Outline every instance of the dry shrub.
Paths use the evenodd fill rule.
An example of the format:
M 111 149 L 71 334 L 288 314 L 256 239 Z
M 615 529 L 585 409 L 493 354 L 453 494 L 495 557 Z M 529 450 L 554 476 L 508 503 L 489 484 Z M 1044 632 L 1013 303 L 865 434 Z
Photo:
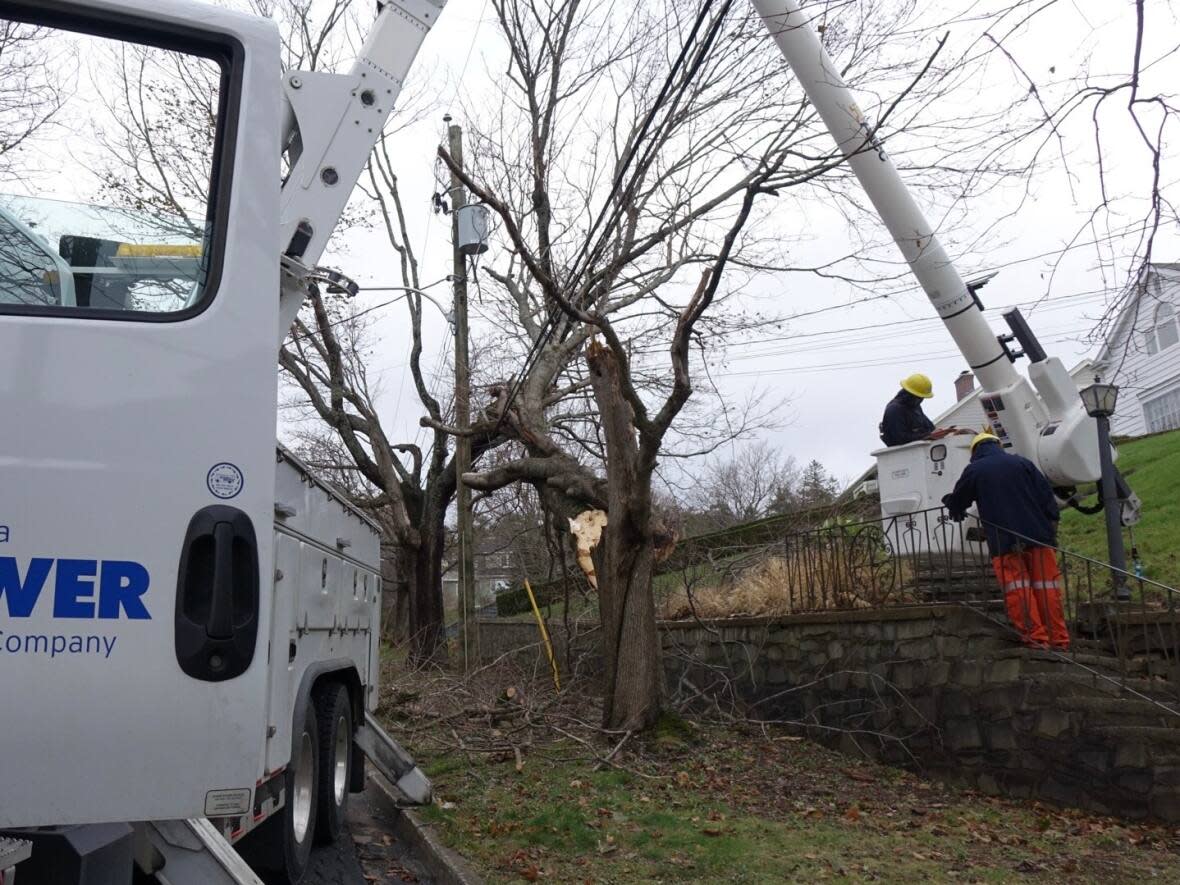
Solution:
M 841 567 L 827 570 L 803 569 L 793 557 L 773 556 L 708 583 L 686 580 L 660 601 L 657 614 L 663 619 L 674 620 L 696 617 L 710 619 L 744 616 L 777 616 L 802 612 L 869 608 L 912 601 L 907 585 L 908 568 L 897 563 L 843 563 Z

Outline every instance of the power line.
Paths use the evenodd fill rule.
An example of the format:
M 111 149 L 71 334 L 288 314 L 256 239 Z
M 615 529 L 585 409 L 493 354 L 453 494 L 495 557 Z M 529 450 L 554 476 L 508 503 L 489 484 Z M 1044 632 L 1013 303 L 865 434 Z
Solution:
M 743 348 L 772 343 L 841 335 L 850 335 L 858 332 L 923 324 L 941 323 L 942 319 L 937 316 L 926 316 L 917 318 L 877 323 L 859 326 L 809 332 L 789 333 L 730 344 L 727 348 Z M 1098 300 L 1095 296 L 1105 295 L 1108 290 L 1092 290 L 1087 292 L 1074 293 L 1053 298 L 1049 303 L 1056 305 L 1062 302 L 1078 300 Z M 648 353 L 663 352 L 667 348 L 662 344 L 634 348 L 636 353 Z M 785 324 L 798 318 L 814 315 L 818 310 L 805 313 L 797 314 L 775 321 L 776 324 Z M 1028 301 L 999 306 L 993 309 L 1007 309 L 1015 307 L 1024 307 L 1036 302 Z M 819 309 L 825 312 L 831 310 L 842 310 L 856 306 L 862 302 L 853 303 Z M 833 346 L 846 343 L 850 344 L 873 340 L 875 336 L 857 338 L 848 342 L 834 342 Z
M 854 335 L 859 332 L 941 322 L 940 318 L 934 317 L 912 319 L 843 329 L 779 336 L 747 342 L 740 342 L 730 346 L 739 350 L 739 355 L 730 359 L 746 359 L 795 352 L 808 352 L 817 350 L 834 349 L 885 340 L 895 337 L 895 333 L 886 333 L 879 335 Z M 822 341 L 796 348 L 774 348 L 762 351 L 748 351 L 744 349 L 763 344 L 816 339 L 837 335 L 852 335 L 846 340 Z M 931 326 L 918 330 L 922 332 L 939 332 L 936 327 Z M 1099 301 L 1094 296 L 1090 295 L 1084 301 Z
M 958 350 L 933 353 L 920 353 L 898 354 L 889 358 L 798 366 L 783 366 L 756 370 L 732 371 L 712 369 L 713 373 L 726 377 L 743 377 L 798 372 L 803 373 L 815 371 L 829 371 L 867 368 L 894 365 L 902 361 L 910 362 L 919 361 L 937 361 L 964 358 Z M 1054 339 L 1049 343 L 1060 343 L 1072 340 L 1067 338 Z M 1061 330 L 1060 334 L 1071 330 Z
M 360 291 L 391 291 L 399 289 L 403 290 L 403 294 L 329 323 L 324 328 L 331 328 L 354 320 L 365 315 L 388 306 L 406 298 L 414 292 L 405 290 L 414 290 L 415 287 L 398 286 L 382 286 L 380 287 L 360 287 Z M 290 340 L 293 343 L 313 337 L 318 333 L 320 327 L 317 327 L 317 331 L 298 336 L 292 336 Z M 448 277 L 444 278 L 417 288 L 422 291 L 447 281 Z
M 614 202 L 624 177 L 630 169 L 656 115 L 666 102 L 678 72 L 688 56 L 691 47 L 715 0 L 705 0 L 690 32 L 667 75 L 660 91 L 644 119 L 638 135 L 627 152 L 612 184 L 611 189 L 587 235 L 587 243 L 593 238 L 609 210 L 613 220 L 618 217 L 621 208 Z M 528 373 L 557 329 L 558 309 L 555 305 L 553 311 L 548 315 L 540 333 L 526 356 L 525 363 L 510 389 L 497 423 L 497 429 L 511 407 Z M 715 38 L 721 20 L 734 0 L 725 0 L 725 6 L 699 48 L 697 57 L 681 84 L 679 91 L 681 97 Z M 591 251 L 584 249 L 572 268 L 567 279 L 576 280 L 584 267 L 590 267 L 605 245 L 605 233 L 609 224 Z M 659 143 L 654 139 L 647 146 L 647 152 L 641 162 L 641 167 L 650 162 L 651 154 Z

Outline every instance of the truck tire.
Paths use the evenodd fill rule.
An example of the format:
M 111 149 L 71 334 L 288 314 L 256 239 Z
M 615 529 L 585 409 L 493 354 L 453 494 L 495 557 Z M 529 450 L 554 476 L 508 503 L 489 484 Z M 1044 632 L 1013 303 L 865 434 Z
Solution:
M 316 689 L 314 700 L 320 727 L 320 745 L 318 829 L 318 837 L 321 842 L 334 843 L 345 830 L 347 806 L 351 783 L 353 732 L 353 717 L 350 697 L 345 686 L 337 682 L 327 682 Z
M 293 723 L 296 736 L 291 759 L 284 774 L 285 804 L 279 813 L 273 815 L 239 843 L 240 852 L 250 865 L 279 875 L 278 881 L 297 885 L 303 878 L 308 866 L 316 830 L 320 776 L 319 726 L 314 704 L 307 704 L 303 721 Z

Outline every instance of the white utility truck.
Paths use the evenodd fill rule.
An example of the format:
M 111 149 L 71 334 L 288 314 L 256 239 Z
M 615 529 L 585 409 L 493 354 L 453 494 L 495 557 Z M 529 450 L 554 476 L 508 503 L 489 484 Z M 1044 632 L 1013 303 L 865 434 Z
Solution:
M 359 770 L 356 746 L 391 773 L 407 796 L 424 798 L 430 786 L 369 718 L 375 699 L 380 587 L 377 536 L 371 524 L 276 446 L 275 353 L 312 284 L 350 285 L 316 266 L 424 37 L 445 0 L 388 0 L 348 74 L 280 70 L 281 44 L 273 22 L 186 0 L 0 0 L 0 23 L 23 39 L 5 47 L 4 63 L 27 66 L 4 87 L 24 86 L 30 102 L 0 106 L 0 124 L 15 124 L 15 140 L 0 132 L 0 181 L 23 181 L 23 196 L 0 200 L 0 412 L 5 418 L 0 464 L 0 829 L 52 826 L 63 863 L 98 844 L 114 861 L 133 829 L 138 865 L 173 885 L 249 878 L 226 838 L 295 881 L 302 876 L 314 834 L 333 835 Z M 1013 330 L 1032 359 L 1029 381 L 1013 369 L 1013 356 L 984 320 L 977 294 L 960 279 L 795 0 L 752 0 L 978 379 L 993 427 L 1007 445 L 1033 459 L 1059 488 L 1096 480 L 1099 472 L 1096 431 L 1060 361 L 1046 357 L 1020 321 Z M 74 80 L 55 92 L 40 67 L 81 64 Z M 76 106 L 54 119 L 37 115 L 38 101 L 65 94 Z M 44 150 L 12 149 L 47 126 L 59 126 Z M 82 881 L 96 863 L 49 874 L 55 885 Z M 88 174 L 116 208 L 89 207 Z M 909 498 L 882 478 L 882 497 Z M 105 125 L 86 122 L 105 109 Z
M 314 837 L 338 834 L 349 792 L 362 786 L 361 750 L 413 801 L 428 800 L 430 784 L 375 724 L 381 585 L 377 527 L 276 444 L 276 352 L 311 285 L 349 283 L 315 267 L 397 97 L 409 67 L 445 0 L 388 0 L 349 73 L 280 72 L 281 42 L 274 22 L 187 0 L 1 0 L 7 90 L 27 89 L 27 104 L 5 101 L 0 124 L 28 134 L 54 127 L 35 150 L 14 150 L 0 132 L 2 179 L 25 193 L 0 200 L 0 577 L 0 827 L 34 843 L 33 857 L 16 871 L 33 882 L 130 881 L 132 863 L 174 885 L 252 879 L 227 841 L 294 882 L 302 876 Z M 55 117 L 39 118 L 36 102 L 48 95 L 64 103 Z
M 793 0 L 751 0 L 857 178 L 981 386 L 980 400 L 991 428 L 1005 446 L 1033 461 L 1046 475 L 1064 501 L 1073 502 L 1076 486 L 1101 480 L 1101 460 L 1096 419 L 1087 414 L 1075 384 L 1059 358 L 1048 356 L 1017 309 L 1003 314 L 1012 333 L 996 336 L 984 317 L 978 289 L 987 279 L 971 285 L 962 279 L 897 172 L 871 122 L 864 115 L 811 25 L 811 13 Z M 969 444 L 961 438 L 952 436 L 876 452 L 883 519 L 889 520 L 939 506 L 969 460 Z M 1138 520 L 1139 501 L 1119 478 L 1118 485 L 1122 522 L 1129 525 Z M 947 537 L 966 537 L 939 529 L 922 542 L 930 549 L 944 549 Z M 1022 355 L 1031 360 L 1027 379 L 1014 368 L 1015 360 Z M 1022 350 L 1012 350 L 1010 342 L 1017 342 Z

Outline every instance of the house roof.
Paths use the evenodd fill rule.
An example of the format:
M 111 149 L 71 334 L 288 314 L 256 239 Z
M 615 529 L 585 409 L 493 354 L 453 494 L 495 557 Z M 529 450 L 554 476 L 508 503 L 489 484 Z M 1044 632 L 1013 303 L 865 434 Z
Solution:
M 1140 280 L 1133 284 L 1133 290 L 1120 311 L 1118 317 L 1106 336 L 1098 354 L 1093 361 L 1095 365 L 1101 366 L 1105 364 L 1116 341 L 1124 341 L 1128 331 L 1128 324 L 1132 326 L 1139 315 L 1138 305 L 1147 287 Z M 1170 279 L 1180 281 L 1180 263 L 1150 263 L 1148 274 L 1154 273 L 1166 276 Z

